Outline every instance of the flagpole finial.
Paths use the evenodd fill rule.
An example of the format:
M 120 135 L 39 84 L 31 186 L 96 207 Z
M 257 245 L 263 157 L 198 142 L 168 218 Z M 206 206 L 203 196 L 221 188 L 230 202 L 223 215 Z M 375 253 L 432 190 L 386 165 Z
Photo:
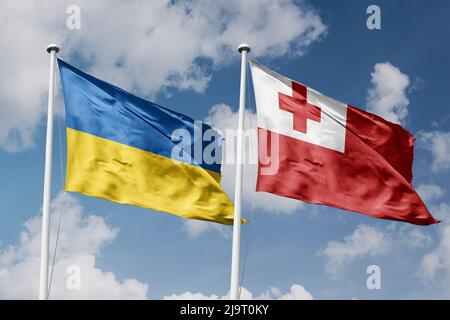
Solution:
M 249 45 L 245 43 L 241 44 L 240 44 L 238 48 L 238 50 L 241 54 L 243 52 L 241 51 L 246 51 L 247 53 L 251 51 L 251 49 Z
M 48 53 L 52 53 L 50 52 L 55 51 L 55 53 L 58 53 L 60 51 L 60 47 L 59 49 L 58 45 L 51 43 L 53 44 L 48 45 L 46 49 Z

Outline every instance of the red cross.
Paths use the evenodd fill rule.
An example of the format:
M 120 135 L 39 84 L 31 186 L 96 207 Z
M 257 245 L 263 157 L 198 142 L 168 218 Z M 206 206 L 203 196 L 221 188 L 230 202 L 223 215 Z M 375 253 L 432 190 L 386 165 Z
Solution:
M 280 109 L 293 113 L 293 129 L 300 132 L 307 133 L 307 119 L 319 122 L 321 121 L 321 109 L 314 105 L 308 103 L 306 98 L 307 94 L 307 87 L 295 82 L 292 82 L 292 86 L 293 96 L 289 96 L 279 92 L 279 105 Z

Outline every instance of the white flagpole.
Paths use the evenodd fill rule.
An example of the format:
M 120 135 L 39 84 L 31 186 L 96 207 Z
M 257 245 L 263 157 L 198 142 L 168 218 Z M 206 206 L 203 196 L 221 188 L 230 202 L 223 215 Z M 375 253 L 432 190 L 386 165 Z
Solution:
M 235 189 L 235 196 L 234 200 L 235 204 L 234 217 L 233 232 L 232 255 L 231 277 L 230 298 L 232 300 L 239 300 L 240 296 L 239 280 L 240 276 L 240 244 L 241 222 L 241 213 L 242 183 L 243 161 L 244 118 L 245 112 L 245 99 L 247 60 L 247 55 L 251 49 L 247 44 L 241 44 L 238 48 L 238 50 L 241 54 L 241 70 L 240 89 L 239 112 L 239 116 L 237 142 L 236 172 Z
M 49 245 L 49 238 L 50 216 L 49 214 L 51 197 L 52 160 L 53 125 L 53 115 L 54 93 L 55 75 L 56 55 L 59 51 L 59 47 L 54 44 L 50 44 L 47 48 L 47 52 L 50 53 L 50 73 L 49 82 L 48 105 L 47 123 L 46 142 L 45 165 L 44 181 L 42 226 L 41 249 L 40 274 L 39 300 L 48 300 L 48 267 Z

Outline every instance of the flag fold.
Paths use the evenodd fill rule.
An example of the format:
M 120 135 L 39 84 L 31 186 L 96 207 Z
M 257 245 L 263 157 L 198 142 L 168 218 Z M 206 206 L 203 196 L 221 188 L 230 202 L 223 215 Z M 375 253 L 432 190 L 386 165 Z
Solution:
M 438 222 L 430 213 L 412 185 L 412 170 L 414 146 L 414 137 L 399 125 L 357 108 L 340 102 L 328 97 L 313 89 L 280 75 L 252 60 L 251 67 L 257 109 L 259 152 L 259 164 L 257 184 L 257 191 L 267 192 L 316 204 L 320 204 L 365 214 L 373 217 L 407 222 L 420 225 L 430 225 Z
M 178 215 L 182 217 L 211 221 L 227 224 L 233 224 L 233 205 L 221 186 L 220 161 L 203 161 L 203 155 L 209 145 L 203 139 L 205 132 L 209 132 L 208 137 L 215 147 L 211 153 L 220 152 L 221 136 L 207 125 L 198 123 L 186 116 L 137 97 L 117 87 L 93 77 L 75 68 L 62 60 L 58 60 L 61 75 L 66 111 L 67 133 L 67 152 L 66 191 L 76 192 L 125 204 L 134 205 Z M 195 157 L 196 149 L 200 150 L 201 157 Z

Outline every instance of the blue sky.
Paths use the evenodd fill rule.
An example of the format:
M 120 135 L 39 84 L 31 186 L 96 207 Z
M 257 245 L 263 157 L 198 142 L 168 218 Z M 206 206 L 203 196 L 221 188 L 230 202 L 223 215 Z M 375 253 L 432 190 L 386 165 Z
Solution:
M 316 299 L 450 298 L 450 274 L 449 225 L 450 113 L 448 108 L 450 31 L 447 24 L 450 5 L 447 1 L 334 1 L 312 0 L 308 1 L 277 1 L 271 8 L 262 1 L 195 3 L 187 10 L 177 3 L 172 8 L 159 1 L 140 6 L 118 1 L 113 4 L 80 2 L 81 29 L 66 29 L 67 4 L 7 2 L 5 12 L 16 16 L 16 22 L 7 19 L 5 13 L 0 13 L 0 45 L 4 53 L 13 39 L 18 41 L 18 58 L 11 53 L 0 54 L 2 65 L 7 71 L 0 78 L 0 111 L 2 115 L 0 137 L 0 164 L 2 181 L 0 188 L 0 298 L 36 297 L 36 242 L 39 238 L 35 219 L 24 235 L 24 222 L 39 215 L 42 201 L 48 57 L 43 48 L 52 40 L 62 45 L 61 58 L 83 70 L 157 103 L 201 120 L 209 115 L 226 128 L 235 119 L 239 97 L 240 56 L 235 49 L 240 42 L 248 42 L 253 48 L 250 57 L 285 75 L 346 103 L 379 113 L 408 111 L 398 120 L 417 137 L 414 164 L 414 186 L 418 187 L 432 213 L 445 221 L 438 225 L 423 227 L 380 220 L 332 208 L 289 202 L 275 196 L 258 206 L 258 198 L 249 195 L 244 203 L 244 214 L 253 220 L 242 228 L 242 256 L 246 254 L 243 286 L 256 297 L 289 298 L 306 296 L 306 291 Z M 207 225 L 191 225 L 179 217 L 70 193 L 68 203 L 60 195 L 52 219 L 55 226 L 59 212 L 63 212 L 62 233 L 67 232 L 55 272 L 55 296 L 64 298 L 85 297 L 141 297 L 156 298 L 200 292 L 197 297 L 225 296 L 229 289 L 231 254 L 230 228 Z M 62 188 L 60 149 L 65 157 L 65 139 L 61 97 L 58 95 L 55 125 L 52 197 L 57 198 Z M 95 290 L 87 285 L 76 293 L 67 292 L 65 266 L 81 264 L 81 278 L 85 271 L 98 285 Z M 366 8 L 375 3 L 381 8 L 381 30 L 368 30 Z M 368 290 L 366 267 L 377 264 L 381 269 L 381 290 Z M 249 113 L 254 112 L 255 105 L 252 86 L 249 82 Z M 212 106 L 218 105 L 231 116 L 220 120 Z M 303 286 L 297 297 L 292 285 Z M 62 127 L 62 146 L 58 130 L 59 121 Z M 95 260 L 94 264 L 85 262 L 86 256 Z M 386 103 L 380 101 L 387 96 L 393 98 Z M 16 33 L 31 41 L 15 38 Z M 88 220 L 91 215 L 98 217 L 95 222 Z M 108 271 L 114 275 L 114 281 L 108 278 Z M 122 279 L 136 279 L 127 284 Z

